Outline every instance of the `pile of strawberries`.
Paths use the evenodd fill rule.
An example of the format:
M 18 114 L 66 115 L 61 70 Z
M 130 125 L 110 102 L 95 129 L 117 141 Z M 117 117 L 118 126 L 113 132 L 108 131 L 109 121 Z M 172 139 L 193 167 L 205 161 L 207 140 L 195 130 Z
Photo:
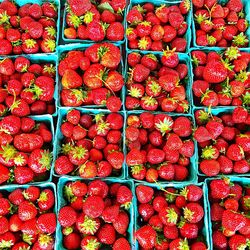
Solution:
M 207 176 L 215 176 L 220 173 L 225 175 L 234 173 L 235 174 L 245 174 L 250 172 L 250 166 L 249 162 L 250 158 L 250 134 L 249 130 L 250 120 L 250 113 L 242 107 L 238 107 L 231 113 L 225 113 L 218 115 L 213 115 L 203 110 L 197 110 L 195 113 L 197 128 L 194 133 L 194 139 L 198 142 L 199 152 L 199 168 L 201 172 Z
M 152 3 L 145 3 L 141 6 L 142 5 L 135 5 L 129 10 L 127 14 L 126 19 L 128 23 L 128 27 L 126 31 L 128 42 L 128 47 L 131 49 L 147 50 L 158 51 L 162 51 L 168 46 L 173 49 L 175 48 L 177 52 L 185 52 L 187 48 L 186 33 L 189 25 L 185 22 L 187 14 L 190 10 L 190 0 L 184 0 L 178 5 L 173 5 L 167 6 L 165 3 L 160 6 L 156 6 Z
M 130 53 L 128 56 L 127 61 L 129 69 L 127 83 L 126 81 L 127 93 L 125 105 L 127 109 L 130 110 L 139 109 L 151 111 L 160 110 L 167 112 L 186 113 L 189 109 L 189 103 L 186 92 L 188 79 L 188 67 L 186 63 L 179 59 L 179 55 L 173 50 L 167 49 L 157 56 L 150 53 L 146 54 L 142 54 L 135 52 Z
M 92 181 L 87 184 L 81 181 L 77 180 L 75 181 L 66 183 L 64 190 L 66 205 L 61 208 L 58 215 L 58 220 L 61 226 L 63 237 L 63 244 L 66 249 L 91 249 L 96 250 L 103 246 L 110 247 L 114 250 L 130 250 L 131 248 L 129 241 L 130 236 L 128 232 L 131 216 L 127 210 L 131 206 L 133 195 L 129 187 L 120 183 L 105 182 L 101 180 L 96 180 Z
M 60 93 L 61 103 L 62 106 L 66 106 L 73 107 L 89 105 L 103 106 L 107 106 L 108 109 L 113 112 L 120 110 L 122 104 L 120 94 L 122 88 L 124 84 L 124 80 L 120 69 L 121 53 L 119 47 L 109 43 L 103 43 L 99 44 L 95 44 L 89 47 L 84 51 L 78 51 L 74 50 L 66 53 L 63 59 L 60 61 L 58 69 L 61 80 L 62 89 Z
M 95 1 L 85 0 L 79 2 L 79 0 L 67 0 L 65 11 L 66 11 L 65 20 L 64 20 L 67 26 L 64 30 L 64 36 L 68 39 L 73 39 L 90 40 L 96 42 L 105 40 L 114 41 L 122 41 L 124 38 L 124 30 L 123 21 L 124 19 L 123 14 L 125 10 L 126 4 L 126 0 Z
M 250 72 L 247 70 L 250 62 L 250 53 L 241 51 L 236 47 L 230 47 L 225 50 L 218 52 L 195 51 L 191 52 L 194 67 L 193 71 L 194 75 L 194 80 L 192 88 L 194 97 L 194 102 L 196 106 L 208 106 L 212 107 L 217 106 L 250 106 Z
M 246 34 L 246 30 L 248 29 L 248 22 L 245 17 L 246 14 L 243 8 L 242 0 L 230 0 L 226 1 L 210 0 L 192 0 L 194 7 L 194 15 L 196 30 L 196 44 L 199 46 L 208 46 L 227 47 L 231 46 L 244 47 L 248 47 L 249 43 L 249 40 Z
M 28 249 L 39 249 L 53 250 L 55 245 L 55 234 L 57 221 L 55 211 L 55 198 L 54 191 L 49 185 L 49 188 L 42 188 L 38 186 L 30 186 L 24 189 L 22 188 L 15 188 L 11 192 L 6 189 L 1 189 L 0 196 L 0 249 L 7 249 L 17 250 Z
M 57 24 L 57 6 L 51 2 L 45 2 L 40 5 L 36 3 L 33 4 L 29 3 L 19 7 L 13 1 L 5 0 L 0 3 L 0 55 L 21 54 L 32 54 L 41 52 L 48 53 L 54 52 L 56 48 L 56 42 L 57 32 L 56 28 Z
M 201 232 L 204 225 L 204 212 L 203 191 L 201 187 L 193 185 L 186 186 L 182 189 L 168 188 L 164 189 L 161 186 L 159 190 L 150 186 L 139 185 L 136 187 L 137 207 L 138 207 L 137 230 L 135 233 L 135 237 L 138 242 L 141 249 L 165 249 L 176 250 L 178 249 L 203 250 L 207 249 L 205 236 Z
M 55 79 L 56 71 L 54 63 L 32 63 L 32 61 L 25 57 L 20 56 L 14 59 L 4 58 L 0 63 L 0 115 L 2 116 L 8 113 L 21 117 L 27 116 L 31 114 L 33 115 L 52 114 L 55 112 L 55 102 L 54 98 L 55 86 Z
M 29 117 L 18 118 L 18 116 L 10 115 L 3 117 L 0 121 L 0 184 L 12 183 L 23 184 L 33 181 L 38 181 L 47 180 L 49 175 L 52 161 L 52 154 L 50 151 L 50 144 L 52 141 L 53 137 L 49 127 L 45 122 L 37 122 Z
M 60 141 L 61 150 L 58 157 L 55 162 L 55 172 L 60 175 L 70 174 L 82 176 L 82 178 L 107 177 L 113 175 L 117 175 L 121 174 L 124 159 L 124 155 L 122 151 L 122 140 L 123 116 L 118 113 L 111 113 L 106 115 L 101 113 L 96 115 L 92 114 L 81 113 L 79 110 L 73 109 L 68 111 L 66 118 L 60 126 L 61 133 L 64 137 L 62 141 Z
M 249 246 L 250 222 L 249 215 L 250 205 L 249 207 L 250 195 L 250 191 L 249 186 L 243 185 L 240 183 L 232 181 L 229 179 L 225 178 L 223 179 L 219 179 L 211 180 L 208 184 L 209 193 L 210 211 L 210 215 L 212 223 L 212 227 L 210 228 L 212 237 L 212 242 L 214 249 L 247 249 Z
M 127 119 L 127 127 L 125 132 L 128 152 L 127 151 L 126 162 L 129 168 L 130 175 L 137 180 L 145 180 L 149 182 L 154 182 L 158 180 L 169 181 L 184 181 L 190 176 L 190 159 L 194 153 L 194 143 L 191 139 L 192 129 L 192 123 L 188 117 L 184 117 L 182 116 L 175 118 L 163 113 L 161 114 L 153 114 L 148 112 L 144 112 L 139 115 L 129 115 Z

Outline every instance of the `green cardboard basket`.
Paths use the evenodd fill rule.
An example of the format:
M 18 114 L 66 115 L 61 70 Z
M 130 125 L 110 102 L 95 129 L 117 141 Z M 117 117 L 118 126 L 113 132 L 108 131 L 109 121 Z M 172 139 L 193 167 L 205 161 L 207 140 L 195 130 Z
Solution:
M 157 181 L 162 184 L 177 185 L 181 183 L 184 185 L 194 184 L 198 182 L 198 177 L 197 173 L 198 171 L 197 166 L 197 162 L 196 155 L 197 157 L 196 147 L 194 153 L 194 154 L 190 159 L 189 175 L 187 180 L 181 181 L 174 181 L 168 182 L 170 181 Z M 151 112 L 155 115 L 156 114 L 166 114 L 172 117 L 172 118 L 185 117 L 189 118 L 192 122 L 194 125 L 194 119 L 192 115 L 190 114 L 177 114 L 162 112 Z M 126 177 L 127 175 L 128 179 L 131 179 L 142 184 L 150 184 L 149 182 L 142 180 L 144 181 L 137 180 L 131 177 L 129 172 L 129 168 L 127 164 L 126 165 Z M 146 111 L 131 111 L 127 112 L 127 117 L 130 115 L 139 115 Z M 127 152 L 126 141 L 124 137 L 124 151 L 126 156 L 127 154 Z M 125 122 L 125 126 L 124 130 L 125 132 L 127 125 L 125 120 Z
M 203 235 L 206 242 L 205 242 L 207 246 L 207 249 L 211 249 L 210 241 L 209 236 L 208 215 L 208 205 L 206 199 L 206 188 L 203 182 L 195 185 L 201 187 L 203 190 L 203 202 L 204 216 L 203 221 L 204 219 L 204 225 L 202 231 L 202 235 Z M 138 221 L 140 216 L 138 212 L 138 202 L 136 197 L 135 196 L 136 201 L 135 202 L 135 220 L 134 218 L 135 224 L 135 231 L 139 229 L 141 227 L 138 225 Z M 162 184 L 161 187 L 165 189 L 168 188 L 172 187 L 177 189 L 181 189 L 189 185 L 187 184 L 174 184 L 170 183 L 172 184 Z M 136 183 L 135 185 L 135 189 L 136 191 L 136 187 L 142 185 L 148 186 L 153 188 L 156 190 L 160 190 L 160 187 L 157 185 L 152 183 L 144 184 L 140 183 Z M 140 249 L 138 241 L 136 241 L 135 244 L 136 249 Z
M 60 24 L 60 18 L 61 4 L 61 0 L 15 0 L 14 3 L 20 7 L 26 4 L 38 4 L 40 5 L 44 3 L 45 2 L 50 2 L 56 5 L 57 9 L 57 16 L 56 27 L 57 31 L 56 38 L 56 48 L 55 52 L 51 53 L 40 53 L 43 54 L 48 55 L 52 54 L 56 54 L 57 53 L 57 49 L 59 42 Z M 3 2 L 3 0 L 0 0 L 0 2 Z M 25 55 L 27 54 L 23 54 L 21 55 Z
M 38 54 L 24 54 L 20 55 L 2 56 L 1 55 L 0 60 L 4 60 L 5 58 L 9 58 L 13 60 L 21 56 L 27 58 L 32 63 L 39 63 L 37 64 L 46 63 L 53 63 L 56 69 L 55 82 L 54 98 L 55 106 L 55 112 L 51 115 L 55 116 L 57 115 L 57 111 L 58 95 L 58 74 L 57 72 L 58 68 L 57 63 L 58 59 L 57 58 L 57 54 L 53 53 L 48 54 L 40 53 Z
M 192 87 L 192 66 L 190 58 L 187 54 L 182 53 L 178 53 L 178 55 L 180 63 L 183 63 L 187 65 L 188 69 L 188 73 L 186 79 L 182 81 L 184 81 L 186 82 L 185 86 L 186 92 L 186 98 L 188 101 L 190 105 L 188 113 L 191 113 L 192 111 L 191 105 L 193 104 Z M 163 54 L 163 52 L 145 51 L 137 51 L 139 53 L 142 55 L 153 54 L 157 57 L 159 61 Z M 129 67 L 127 60 L 125 62 L 125 73 L 126 71 L 125 78 L 125 82 L 127 82 L 128 78 L 128 74 L 127 74 Z M 128 55 L 129 54 L 136 51 L 128 49 L 127 52 L 126 59 Z M 126 99 L 127 93 L 127 87 L 125 90 L 125 95 L 124 100 Z M 140 107 L 138 110 L 143 111 Z M 173 112 L 171 112 L 177 114 L 179 113 Z
M 60 146 L 62 141 L 64 137 L 61 132 L 61 128 L 60 130 L 61 125 L 65 118 L 68 111 L 72 109 L 72 108 L 59 108 L 59 113 L 57 125 L 56 132 L 55 140 L 53 146 L 53 151 L 54 161 L 52 167 L 53 175 L 57 177 L 60 177 L 60 175 L 57 175 L 55 172 L 54 168 L 55 164 L 55 160 L 56 160 L 59 154 L 60 150 Z M 74 109 L 78 110 L 83 114 L 90 114 L 94 115 L 102 113 L 103 114 L 110 114 L 111 112 L 107 110 L 97 109 L 99 110 L 90 109 L 78 108 L 74 108 Z M 122 166 L 121 172 L 119 176 L 117 176 L 117 178 L 124 179 L 126 178 L 126 172 L 125 163 L 123 163 L 123 168 Z M 121 111 L 118 113 L 122 115 L 124 119 L 122 135 L 123 141 L 124 139 L 124 127 L 126 120 L 126 116 L 125 112 Z M 121 147 L 123 150 L 124 153 L 124 144 L 122 140 L 121 145 Z M 69 176 L 71 175 L 66 175 Z M 98 178 L 100 177 L 95 177 Z
M 192 16 L 192 34 L 193 40 L 192 42 L 194 46 L 195 47 L 200 49 L 201 48 L 208 48 L 212 50 L 213 51 L 221 47 L 215 46 L 210 46 L 212 47 L 205 46 L 201 46 L 197 45 L 196 40 L 196 30 L 194 16 Z M 249 0 L 241 0 L 244 6 L 245 18 L 248 22 L 249 24 L 250 22 L 250 4 Z M 249 41 L 248 47 L 249 47 L 250 43 L 250 29 L 249 26 L 245 33 Z M 229 1 L 227 0 L 218 0 L 217 2 L 221 4 L 225 4 Z M 243 49 L 243 50 L 248 48 L 241 48 Z M 195 13 L 195 12 L 193 9 L 193 13 Z M 194 7 L 192 8 L 194 9 Z
M 166 5 L 169 6 L 181 4 L 182 0 L 156 0 L 152 1 L 148 0 L 131 0 L 127 8 L 127 12 L 126 14 L 131 10 L 133 6 L 138 5 L 142 5 L 146 3 L 151 2 L 156 6 Z M 186 33 L 183 37 L 185 38 L 187 42 L 186 53 L 189 52 L 191 41 L 192 34 L 191 27 L 193 13 L 192 9 L 192 5 L 190 6 L 190 10 L 188 13 L 186 17 L 186 21 L 188 26 Z M 126 50 L 130 50 L 128 46 L 128 41 L 126 36 L 126 40 L 125 42 L 126 46 Z M 128 27 L 128 23 L 126 21 L 125 27 L 125 31 Z M 133 50 L 133 51 L 140 52 L 143 50 L 135 49 L 137 50 Z M 145 51 L 148 52 L 154 52 L 152 51 Z
M 205 181 L 204 188 L 206 200 L 207 205 L 207 209 L 208 227 L 208 231 L 210 243 L 211 246 L 213 246 L 212 234 L 213 232 L 212 228 L 211 213 L 211 208 L 209 198 L 209 184 L 212 180 L 219 179 L 221 178 L 207 178 Z M 250 182 L 250 179 L 248 178 L 241 177 L 237 176 L 227 176 L 227 178 L 229 178 L 231 182 L 240 184 L 241 185 L 249 186 Z M 212 247 L 211 249 L 213 249 Z
M 133 237 L 134 227 L 134 211 L 135 197 L 134 184 L 132 181 L 128 180 L 122 180 L 114 178 L 103 178 L 102 181 L 106 182 L 108 185 L 114 183 L 120 183 L 124 185 L 127 185 L 131 190 L 133 194 L 133 201 L 131 206 L 129 210 L 130 218 L 130 223 L 128 229 L 129 239 L 128 239 L 131 245 L 131 249 L 135 249 Z M 88 183 L 95 179 L 83 180 L 78 177 L 62 177 L 59 179 L 58 188 L 58 211 L 57 211 L 59 214 L 60 209 L 67 204 L 66 200 L 64 199 L 63 192 L 63 187 L 69 182 L 80 180 L 86 182 L 84 183 Z M 57 239 L 56 250 L 66 250 L 63 245 L 63 236 L 61 230 L 61 226 L 59 222 L 57 224 Z
M 85 44 L 75 43 L 77 44 L 72 44 L 60 45 L 58 49 L 58 64 L 59 66 L 60 58 L 62 57 L 68 52 L 74 50 L 78 50 L 83 51 L 87 49 L 89 47 L 93 45 L 94 44 L 88 43 L 90 44 Z M 60 95 L 60 93 L 62 89 L 61 81 L 62 77 L 60 76 L 59 75 L 57 70 L 58 91 L 57 107 L 66 107 L 61 104 Z M 120 48 L 122 56 L 121 55 L 121 60 L 120 64 L 118 68 L 118 72 L 120 72 L 125 80 L 125 73 L 123 59 L 123 52 L 122 48 L 119 44 L 115 44 L 115 43 L 113 44 Z M 82 107 L 92 109 L 105 109 L 106 107 L 106 105 L 85 105 L 83 106 L 79 106 Z M 123 106 L 121 109 L 122 111 L 124 106 L 125 86 L 124 85 L 122 89 L 120 92 L 120 97 L 122 101 Z
M 53 191 L 55 198 L 55 202 L 53 210 L 53 212 L 57 215 L 58 208 L 57 207 L 57 195 L 56 186 L 55 184 L 51 182 L 46 182 L 48 183 L 39 183 L 41 184 L 36 183 L 32 184 L 18 185 L 8 185 L 0 186 L 0 193 L 6 193 L 11 192 L 19 188 L 23 189 L 27 189 L 28 187 L 33 186 L 40 187 L 38 188 L 44 189 L 48 188 Z M 55 242 L 55 246 L 59 245 L 58 244 L 57 242 L 58 242 L 57 232 L 54 233 Z M 58 225 L 57 226 L 58 228 Z
M 219 107 L 210 109 L 210 110 L 207 108 L 194 108 L 193 110 L 194 112 L 198 110 L 204 110 L 208 112 L 209 111 L 211 112 L 211 114 L 216 116 L 224 114 L 231 114 L 235 108 L 236 107 L 230 106 L 232 107 L 222 107 L 224 108 Z M 204 175 L 199 169 L 199 161 L 200 159 L 199 154 L 199 150 L 197 141 L 195 139 L 195 151 L 196 157 L 195 157 L 197 160 L 196 164 L 198 165 L 198 176 L 204 177 L 208 178 L 208 176 Z M 216 177 L 224 176 L 228 176 L 226 177 L 233 176 L 250 176 L 250 171 L 249 173 L 241 174 L 234 173 L 226 175 L 224 174 L 220 174 Z M 195 120 L 195 122 L 195 128 L 197 125 Z

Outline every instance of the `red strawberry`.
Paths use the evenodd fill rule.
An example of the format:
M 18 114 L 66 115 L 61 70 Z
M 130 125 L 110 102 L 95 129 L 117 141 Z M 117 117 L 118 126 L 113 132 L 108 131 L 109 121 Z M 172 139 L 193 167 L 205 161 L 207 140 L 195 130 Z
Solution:
M 55 232 L 56 228 L 56 215 L 53 213 L 45 213 L 47 214 L 40 215 L 38 219 L 37 218 L 37 223 L 38 227 L 43 233 L 52 234 Z
M 157 235 L 155 230 L 150 226 L 143 226 L 135 232 L 135 236 L 139 243 L 143 248 L 147 248 L 149 249 L 154 247 L 156 243 L 156 237 Z
M 136 187 L 136 194 L 137 198 L 140 203 L 149 203 L 147 202 L 151 201 L 152 197 L 153 197 L 154 191 L 151 187 L 140 185 Z
M 27 201 L 24 201 L 19 205 L 18 210 L 18 214 L 19 218 L 23 221 L 27 221 L 32 219 L 36 217 L 37 213 L 37 210 L 34 204 Z
M 113 223 L 113 225 L 115 229 L 118 232 L 116 233 L 122 234 L 126 233 L 129 223 L 129 218 L 127 214 L 127 213 L 122 211 L 122 212 L 119 213 L 117 218 L 116 219 Z
M 124 238 L 120 238 L 118 239 L 114 242 L 113 247 L 114 250 L 118 250 L 122 248 L 122 249 L 126 250 L 130 250 L 131 248 L 131 247 L 128 241 Z
M 227 71 L 225 67 L 224 67 L 222 63 L 218 62 L 209 62 L 205 67 L 203 72 L 203 76 L 204 80 L 205 80 L 210 83 L 219 83 L 225 80 L 227 76 Z M 213 69 L 217 68 L 216 69 L 216 70 Z
M 114 243 L 116 239 L 116 235 L 115 230 L 113 226 L 109 224 L 104 224 L 99 230 L 97 234 L 97 236 L 100 242 L 104 244 L 108 244 L 110 245 Z
M 104 204 L 103 199 L 98 196 L 89 196 L 85 201 L 83 205 L 83 209 L 84 213 L 92 218 L 96 218 L 100 216 L 102 213 L 104 209 Z M 96 209 L 96 204 L 100 204 L 98 206 L 98 209 Z
M 124 29 L 123 25 L 119 22 L 113 22 L 113 24 L 112 22 L 108 28 L 107 27 L 106 35 L 107 39 L 111 41 L 119 41 L 123 40 L 124 36 Z
M 91 2 L 88 0 L 80 0 L 82 1 L 76 0 L 69 0 L 68 2 L 71 10 L 74 14 L 78 16 L 82 16 L 84 14 L 89 10 L 91 9 Z
M 104 40 L 105 36 L 105 29 L 100 22 L 99 22 L 95 20 L 93 21 L 87 25 L 87 29 L 86 31 L 90 40 L 95 41 L 100 41 Z
M 58 219 L 59 223 L 64 227 L 69 227 L 73 225 L 76 221 L 77 217 L 77 215 L 75 211 L 72 207 L 68 206 L 64 206 L 66 207 L 61 208 L 59 212 Z

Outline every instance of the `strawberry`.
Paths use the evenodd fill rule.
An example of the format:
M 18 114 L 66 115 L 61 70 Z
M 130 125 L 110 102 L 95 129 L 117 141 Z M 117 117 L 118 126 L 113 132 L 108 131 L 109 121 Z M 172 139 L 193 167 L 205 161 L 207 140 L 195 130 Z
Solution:
M 151 187 L 143 186 L 141 185 L 136 188 L 136 194 L 139 201 L 139 202 L 144 204 L 145 203 L 149 203 L 147 202 L 151 201 L 152 197 L 153 197 L 153 193 L 154 193 L 152 188 Z
M 97 236 L 100 242 L 104 244 L 113 244 L 115 241 L 115 230 L 113 226 L 109 224 L 104 224 L 100 229 L 98 232 Z
M 38 219 L 37 220 L 38 228 L 44 233 L 53 234 L 55 232 L 56 228 L 56 215 L 53 213 L 45 213 L 47 214 L 40 215 Z
M 37 210 L 33 203 L 29 203 L 28 201 L 24 201 L 19 205 L 18 210 L 18 215 L 21 220 L 24 221 L 30 220 L 36 217 L 37 215 Z
M 124 29 L 123 25 L 119 22 L 112 22 L 108 28 L 107 27 L 106 35 L 107 39 L 111 41 L 119 41 L 123 40 L 124 36 Z
M 97 196 L 92 196 L 87 198 L 83 205 L 83 209 L 84 213 L 92 218 L 96 218 L 100 216 L 102 213 L 104 209 L 104 204 L 103 199 Z M 95 204 L 99 204 L 100 205 L 98 210 L 96 210 Z
M 139 243 L 143 248 L 147 248 L 149 249 L 154 247 L 156 243 L 156 237 L 157 235 L 155 230 L 150 226 L 143 226 L 135 232 L 135 236 Z
M 43 210 L 48 210 L 54 206 L 55 198 L 53 192 L 49 189 L 44 189 L 43 192 L 40 193 L 40 196 L 38 200 L 38 205 L 40 209 L 40 210 L 45 211 Z
M 120 249 L 121 247 L 125 250 L 130 250 L 131 248 L 128 241 L 124 238 L 121 238 L 117 239 L 113 245 L 113 249 L 116 250 Z
M 58 216 L 58 220 L 60 224 L 64 227 L 69 227 L 73 225 L 76 221 L 77 217 L 77 215 L 75 211 L 72 207 L 68 206 L 64 206 L 66 207 L 61 208 Z M 69 215 L 71 216 L 68 216 Z
M 75 15 L 80 16 L 81 16 L 87 12 L 85 11 L 87 11 L 91 8 L 91 4 L 90 1 L 86 0 L 82 2 L 81 2 L 77 0 L 69 0 L 68 2 L 71 10 Z M 79 7 L 79 5 L 80 4 L 83 6 Z

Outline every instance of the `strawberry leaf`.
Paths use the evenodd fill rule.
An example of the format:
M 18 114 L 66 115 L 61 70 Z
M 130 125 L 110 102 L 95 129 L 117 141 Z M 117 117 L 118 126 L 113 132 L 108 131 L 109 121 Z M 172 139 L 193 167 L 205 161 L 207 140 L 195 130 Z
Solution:
M 114 9 L 112 7 L 108 2 L 105 2 L 99 5 L 98 6 L 98 10 L 102 11 L 103 12 L 105 10 L 107 10 L 113 13 L 114 13 Z

